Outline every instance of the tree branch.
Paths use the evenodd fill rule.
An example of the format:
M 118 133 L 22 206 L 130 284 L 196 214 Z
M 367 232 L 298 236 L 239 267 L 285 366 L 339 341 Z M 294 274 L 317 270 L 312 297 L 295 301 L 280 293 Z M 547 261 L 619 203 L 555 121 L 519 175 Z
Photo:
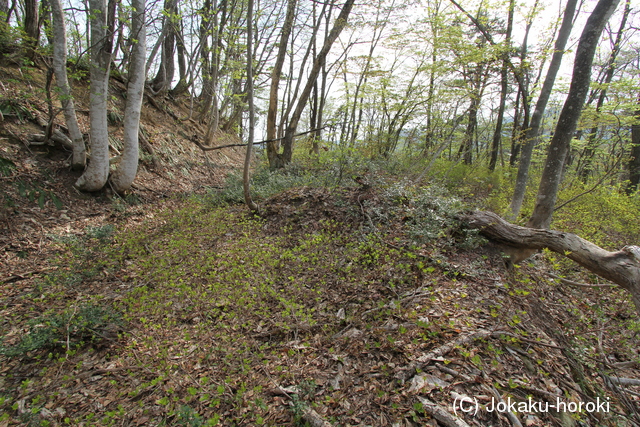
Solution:
M 608 251 L 574 234 L 551 230 L 527 228 L 511 224 L 492 212 L 479 211 L 466 214 L 462 219 L 470 228 L 478 229 L 482 235 L 493 241 L 503 244 L 513 249 L 512 257 L 521 260 L 517 255 L 518 250 L 524 252 L 546 248 L 565 256 L 571 259 L 595 274 L 616 284 L 628 291 L 631 295 L 637 310 L 640 314 L 640 246 L 626 246 L 619 251 L 613 252 Z
M 205 151 L 209 151 L 232 147 L 246 147 L 247 143 L 230 144 L 219 146 L 209 147 L 203 146 L 199 141 L 198 135 L 194 135 L 192 138 L 188 136 L 182 132 L 180 132 L 181 136 L 197 145 L 201 150 Z M 335 126 L 343 123 L 333 123 L 331 124 L 327 124 L 324 126 L 300 133 L 293 135 L 296 137 L 305 135 L 324 129 L 328 127 Z M 282 140 L 286 137 L 281 137 L 272 139 L 264 140 L 258 142 L 254 142 L 253 145 L 265 144 L 266 143 Z

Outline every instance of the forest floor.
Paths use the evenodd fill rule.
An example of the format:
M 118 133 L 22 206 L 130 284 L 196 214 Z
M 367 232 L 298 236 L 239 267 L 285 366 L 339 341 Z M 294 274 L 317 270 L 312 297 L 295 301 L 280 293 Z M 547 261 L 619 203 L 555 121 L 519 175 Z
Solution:
M 259 216 L 231 201 L 227 175 L 239 166 L 244 152 L 231 148 L 205 154 L 183 136 L 203 133 L 203 126 L 189 117 L 189 102 L 145 102 L 142 124 L 156 155 L 143 157 L 134 190 L 123 198 L 108 191 L 87 195 L 72 189 L 78 174 L 68 169 L 68 153 L 55 146 L 29 146 L 29 134 L 41 133 L 48 118 L 42 71 L 11 66 L 0 68 L 0 104 L 4 116 L 0 138 L 0 179 L 3 208 L 0 220 L 0 425 L 174 425 L 493 426 L 640 426 L 640 361 L 637 315 L 626 293 L 616 288 L 587 289 L 563 284 L 549 273 L 583 282 L 595 279 L 564 260 L 542 253 L 514 271 L 506 271 L 499 249 L 464 231 L 455 214 L 482 204 L 476 200 L 461 201 L 438 189 L 413 186 L 396 176 L 363 170 L 359 179 L 342 179 L 343 169 L 313 170 L 310 175 L 326 177 L 324 184 L 293 186 L 260 199 Z M 117 150 L 121 88 L 113 82 L 113 148 Z M 272 185 L 274 179 L 294 181 L 305 172 L 301 166 L 282 175 L 262 174 L 256 185 Z M 81 122 L 88 117 L 80 101 Z

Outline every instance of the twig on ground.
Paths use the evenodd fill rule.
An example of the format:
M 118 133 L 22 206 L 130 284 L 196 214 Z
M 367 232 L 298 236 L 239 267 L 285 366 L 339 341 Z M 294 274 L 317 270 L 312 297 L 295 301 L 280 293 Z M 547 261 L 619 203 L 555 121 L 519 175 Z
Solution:
M 432 416 L 441 424 L 447 427 L 471 427 L 465 421 L 450 414 L 445 408 L 430 400 L 421 396 L 417 396 L 418 400 L 422 403 L 424 409 L 428 414 Z
M 513 426 L 518 427 L 523 427 L 520 421 L 515 414 L 510 411 L 506 410 L 505 414 Z M 502 397 L 498 391 L 494 386 L 489 386 L 487 388 L 495 398 L 504 403 Z
M 569 280 L 570 279 L 563 278 L 552 273 L 548 272 L 547 271 L 546 275 L 555 279 L 559 280 L 564 283 L 568 285 L 573 286 L 587 288 L 593 288 L 612 287 L 616 287 L 619 285 L 611 284 L 585 284 Z
M 458 346 L 468 343 L 480 338 L 486 338 L 492 335 L 492 331 L 480 329 L 471 334 L 460 336 L 455 340 L 447 343 L 420 357 L 411 363 L 405 368 L 396 374 L 396 379 L 403 383 L 413 376 L 417 371 L 422 369 L 432 360 L 442 356 L 448 353 Z

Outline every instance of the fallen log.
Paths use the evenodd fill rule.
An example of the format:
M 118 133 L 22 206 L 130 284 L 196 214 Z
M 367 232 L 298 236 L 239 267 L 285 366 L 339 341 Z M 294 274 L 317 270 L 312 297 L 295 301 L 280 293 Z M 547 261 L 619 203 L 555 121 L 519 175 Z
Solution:
M 477 211 L 463 215 L 461 219 L 470 228 L 479 230 L 480 234 L 492 241 L 505 245 L 508 249 L 504 252 L 511 257 L 513 263 L 517 263 L 528 257 L 533 251 L 547 248 L 552 251 L 568 257 L 595 274 L 620 286 L 629 292 L 639 314 L 640 312 L 640 246 L 626 246 L 617 252 L 610 252 L 572 233 L 550 230 L 526 228 L 509 223 L 494 213 L 485 211 Z
M 52 134 L 50 138 L 52 142 L 58 143 L 68 150 L 72 151 L 73 147 L 73 144 L 70 138 L 63 134 L 60 130 L 56 129 Z M 30 134 L 28 137 L 29 141 L 29 145 L 44 145 L 48 143 L 47 136 L 44 134 Z

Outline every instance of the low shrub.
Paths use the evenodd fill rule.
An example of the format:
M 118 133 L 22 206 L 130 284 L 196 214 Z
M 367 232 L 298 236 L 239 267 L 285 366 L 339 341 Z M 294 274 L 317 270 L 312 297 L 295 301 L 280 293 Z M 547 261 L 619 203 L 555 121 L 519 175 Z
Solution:
M 88 303 L 78 307 L 74 306 L 58 312 L 53 311 L 28 322 L 28 330 L 14 345 L 0 345 L 0 354 L 12 357 L 23 356 L 35 351 L 44 350 L 74 349 L 89 343 L 95 343 L 109 337 L 122 328 L 123 322 L 121 315 L 110 308 L 92 303 Z

